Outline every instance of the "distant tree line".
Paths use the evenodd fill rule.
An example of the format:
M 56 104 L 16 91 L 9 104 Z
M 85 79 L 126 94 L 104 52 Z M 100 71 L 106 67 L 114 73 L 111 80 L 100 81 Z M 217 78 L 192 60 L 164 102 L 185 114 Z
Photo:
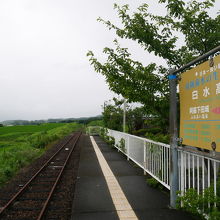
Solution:
M 74 118 L 60 119 L 56 119 L 38 120 L 30 120 L 32 121 L 26 120 L 9 120 L 1 122 L 0 126 L 0 128 L 2 124 L 2 126 L 15 125 L 38 125 L 44 123 L 70 123 L 75 122 L 81 124 L 87 124 L 91 122 L 91 121 L 100 120 L 102 119 L 102 116 L 96 116 L 94 117 L 86 117 Z

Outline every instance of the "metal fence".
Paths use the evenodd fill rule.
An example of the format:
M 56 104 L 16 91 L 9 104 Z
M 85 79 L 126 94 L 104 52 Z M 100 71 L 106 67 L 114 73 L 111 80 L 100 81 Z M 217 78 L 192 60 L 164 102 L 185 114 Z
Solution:
M 108 135 L 115 138 L 115 147 L 124 154 L 131 160 L 139 166 L 168 189 L 170 189 L 170 147 L 169 145 L 143 138 L 117 131 L 108 129 Z M 186 191 L 186 190 L 191 188 L 196 189 L 198 193 L 202 193 L 204 189 L 213 186 L 215 195 L 217 194 L 217 186 L 220 181 L 218 176 L 220 160 L 208 156 L 202 153 L 190 151 L 191 150 L 183 148 L 179 147 L 178 150 L 178 158 L 179 180 L 179 189 L 183 195 Z
M 115 147 L 120 151 L 127 156 L 127 158 L 131 160 L 139 166 L 146 172 L 156 179 L 158 181 L 167 188 L 170 189 L 169 182 L 169 173 L 170 147 L 169 145 L 157 142 L 147 139 L 121 132 L 108 129 L 108 135 L 115 138 Z
M 179 149 L 178 151 L 179 167 L 178 165 L 179 171 L 179 188 L 182 194 L 183 194 L 187 191 L 186 190 L 191 188 L 196 189 L 198 194 L 203 193 L 205 189 L 212 186 L 214 190 L 214 193 L 216 196 L 217 192 L 217 184 L 219 188 L 220 187 L 219 182 L 220 184 L 219 175 L 219 170 L 220 160 L 209 157 L 203 153 L 187 151 L 183 149 Z
M 94 135 L 92 136 L 97 135 L 98 135 L 100 131 L 100 126 L 88 126 L 86 129 L 86 133 L 90 135 Z

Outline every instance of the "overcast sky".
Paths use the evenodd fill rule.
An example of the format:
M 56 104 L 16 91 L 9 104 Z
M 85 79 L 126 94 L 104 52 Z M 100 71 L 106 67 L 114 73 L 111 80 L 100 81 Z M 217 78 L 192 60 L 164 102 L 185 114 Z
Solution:
M 121 4 L 130 4 L 132 8 L 138 7 L 141 3 L 148 2 L 154 3 L 157 1 L 131 0 L 77 0 L 0 0 L 0 115 L 0 121 L 11 119 L 25 119 L 29 120 L 53 118 L 65 118 L 72 117 L 93 116 L 101 114 L 101 106 L 105 101 L 110 99 L 115 95 L 109 91 L 104 79 L 100 74 L 96 73 L 90 65 L 86 53 L 91 49 L 99 59 L 102 59 L 102 49 L 107 46 L 113 46 L 112 42 L 116 36 L 113 31 L 109 31 L 104 25 L 96 21 L 99 16 L 105 19 L 118 23 L 117 14 L 113 7 L 114 2 Z M 133 54 L 134 58 L 147 63 L 151 61 L 157 61 L 154 57 L 147 54 L 141 48 L 131 41 L 128 41 L 121 44 L 129 47 Z M 164 11 L 162 6 L 155 5 L 151 5 L 151 10 L 156 10 L 161 13 Z

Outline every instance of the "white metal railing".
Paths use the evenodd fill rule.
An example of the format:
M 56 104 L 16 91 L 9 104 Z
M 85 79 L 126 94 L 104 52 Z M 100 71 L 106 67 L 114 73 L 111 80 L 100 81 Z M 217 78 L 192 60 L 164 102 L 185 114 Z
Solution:
M 108 129 L 108 135 L 115 138 L 115 147 L 120 151 L 127 156 L 127 158 L 131 160 L 139 166 L 146 172 L 156 179 L 158 181 L 167 188 L 170 189 L 169 182 L 169 169 L 170 151 L 170 147 L 169 145 L 157 142 L 144 138 L 139 137 L 125 133 Z M 124 141 L 124 147 L 122 144 Z
M 90 135 L 98 135 L 100 130 L 100 126 L 88 126 L 86 129 L 86 133 Z
M 114 137 L 115 141 L 115 147 L 144 170 L 168 189 L 170 189 L 170 169 L 169 165 L 170 159 L 170 146 L 162 143 L 153 141 L 148 139 L 139 137 L 125 133 L 113 130 L 108 129 L 108 136 Z M 186 191 L 188 189 L 192 188 L 196 189 L 198 193 L 202 193 L 204 189 L 213 186 L 215 195 L 217 194 L 218 175 L 218 171 L 220 166 L 220 160 L 209 157 L 207 155 L 203 155 L 197 151 L 193 152 L 182 148 L 178 148 L 178 158 L 179 180 L 179 189 L 183 195 Z M 220 185 L 220 179 L 219 182 Z
M 204 192 L 204 189 L 209 188 L 207 187 L 213 186 L 215 196 L 217 193 L 217 184 L 219 180 L 218 174 L 220 162 L 220 160 L 209 157 L 205 155 L 203 155 L 198 152 L 191 152 L 180 148 L 178 149 L 179 169 L 179 188 L 182 194 L 184 194 L 185 193 L 187 189 L 191 188 L 196 189 L 198 194 Z

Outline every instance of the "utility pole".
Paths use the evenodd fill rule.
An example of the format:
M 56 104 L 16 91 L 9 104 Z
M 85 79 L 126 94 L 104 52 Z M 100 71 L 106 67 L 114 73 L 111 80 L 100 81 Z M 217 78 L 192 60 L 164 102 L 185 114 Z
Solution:
M 176 208 L 177 192 L 179 188 L 178 167 L 178 153 L 177 149 L 178 145 L 178 133 L 177 112 L 177 78 L 176 74 L 174 74 L 175 69 L 171 69 L 169 73 L 169 79 L 170 99 L 170 132 L 171 136 L 170 141 L 170 204 L 171 208 Z
M 126 99 L 124 99 L 124 103 L 123 112 L 123 131 L 125 134 L 126 130 Z

